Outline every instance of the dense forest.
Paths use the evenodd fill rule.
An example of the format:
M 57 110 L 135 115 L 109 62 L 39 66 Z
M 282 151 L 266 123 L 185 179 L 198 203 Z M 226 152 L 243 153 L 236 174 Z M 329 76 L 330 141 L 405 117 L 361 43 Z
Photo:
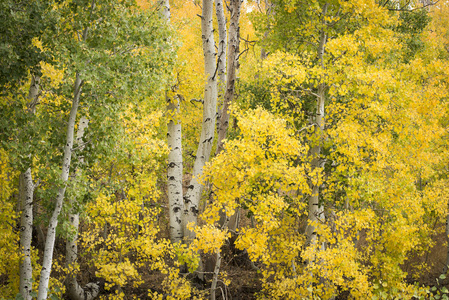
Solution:
M 0 0 L 0 299 L 68 299 L 72 300 L 123 299 L 449 299 L 449 1 L 408 0 Z

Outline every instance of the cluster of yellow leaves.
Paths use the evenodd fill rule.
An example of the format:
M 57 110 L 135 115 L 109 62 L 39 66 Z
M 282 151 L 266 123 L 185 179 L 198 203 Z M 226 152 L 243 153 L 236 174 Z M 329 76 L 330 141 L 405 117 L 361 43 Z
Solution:
M 135 296 L 124 293 L 126 286 L 138 287 L 144 283 L 144 275 L 148 272 L 159 272 L 166 276 L 163 284 L 164 294 L 173 295 L 171 299 L 189 299 L 191 294 L 194 290 L 188 281 L 179 277 L 179 268 L 171 266 L 165 260 L 176 257 L 177 251 L 168 240 L 160 238 L 160 230 L 159 226 L 160 210 L 156 204 L 162 192 L 158 188 L 158 174 L 161 170 L 168 152 L 167 144 L 157 137 L 159 124 L 162 117 L 162 112 L 145 107 L 150 113 L 143 115 L 137 113 L 137 108 L 131 104 L 118 121 L 124 125 L 124 135 L 117 147 L 118 156 L 111 158 L 104 158 L 109 172 L 109 181 L 103 188 L 96 193 L 96 199 L 87 205 L 86 212 L 88 223 L 88 229 L 82 233 L 82 242 L 86 252 L 90 254 L 91 261 L 97 270 L 96 276 L 106 279 L 105 289 L 115 289 L 114 299 L 128 299 Z M 150 292 L 150 297 L 156 299 L 162 299 L 163 295 L 156 292 Z M 128 154 L 123 157 L 123 151 Z
M 191 223 L 189 229 L 194 230 L 196 234 L 196 238 L 190 245 L 193 252 L 197 252 L 202 251 L 205 253 L 209 253 L 213 254 L 220 250 L 224 243 L 230 236 L 230 234 L 210 224 L 206 224 L 205 226 L 194 226 Z
M 351 14 L 358 21 L 355 29 L 334 37 L 327 42 L 323 68 L 312 62 L 317 55 L 306 51 L 298 55 L 275 52 L 262 62 L 254 77 L 246 80 L 255 86 L 260 81 L 270 87 L 270 105 L 262 104 L 290 124 L 299 125 L 300 112 L 320 83 L 327 85 L 326 118 L 322 159 L 329 159 L 328 171 L 318 170 L 318 174 L 311 174 L 305 158 L 300 159 L 303 177 L 306 173 L 310 182 L 321 185 L 320 198 L 328 209 L 326 222 L 313 224 L 317 229 L 318 239 L 328 246 L 323 250 L 318 242 L 315 247 L 300 248 L 294 256 L 284 255 L 291 261 L 280 261 L 274 253 L 284 246 L 272 233 L 283 226 L 286 212 L 291 212 L 291 206 L 286 205 L 278 191 L 285 188 L 280 182 L 272 183 L 251 166 L 260 164 L 251 154 L 262 152 L 263 146 L 253 151 L 249 145 L 250 135 L 228 141 L 226 156 L 216 158 L 211 164 L 221 176 L 213 176 L 206 170 L 207 178 L 216 188 L 217 208 L 205 212 L 206 219 L 217 221 L 213 217 L 223 205 L 229 216 L 243 203 L 257 223 L 255 227 L 243 229 L 237 241 L 238 247 L 246 249 L 254 262 L 263 262 L 264 290 L 274 298 L 290 298 L 320 296 L 328 298 L 337 292 L 336 287 L 349 291 L 354 298 L 362 299 L 389 296 L 409 299 L 417 292 L 416 288 L 405 283 L 406 274 L 401 267 L 414 251 L 424 251 L 430 246 L 432 231 L 429 219 L 441 220 L 447 209 L 447 179 L 435 180 L 436 176 L 447 178 L 447 126 L 447 106 L 448 90 L 447 53 L 442 45 L 448 45 L 447 40 L 441 40 L 441 36 L 448 36 L 446 27 L 435 25 L 447 22 L 441 17 L 424 36 L 427 50 L 419 53 L 406 64 L 402 59 L 404 50 L 396 32 L 391 29 L 398 25 L 398 18 L 374 1 L 360 0 L 355 1 L 337 1 L 343 13 Z M 298 29 L 302 33 L 316 34 L 322 27 L 312 20 Z M 284 8 L 289 12 L 304 7 L 297 1 L 291 1 Z M 311 146 L 319 141 L 305 130 L 301 132 Z M 276 170 L 270 156 L 263 154 L 267 163 L 263 167 Z M 317 0 L 307 6 L 311 9 L 320 9 Z M 305 186 L 299 189 L 305 198 L 310 193 Z M 285 245 L 292 245 L 292 240 L 281 234 Z M 238 159 L 240 149 L 245 149 L 246 158 Z M 260 119 L 252 125 L 257 133 L 257 123 L 263 123 L 263 118 L 256 114 Z M 331 16 L 323 18 L 326 24 L 335 21 Z M 276 263 L 278 268 L 276 273 L 267 266 Z M 300 221 L 304 211 L 294 211 Z M 291 231 L 298 231 L 302 226 L 291 226 Z M 245 123 L 238 119 L 238 125 L 244 129 Z M 301 245 L 299 233 L 294 239 Z M 308 260 L 307 269 L 301 264 Z M 320 285 L 319 278 L 323 279 L 325 285 Z M 445 3 L 441 11 L 448 11 Z M 300 158 L 305 152 L 298 150 Z M 252 187 L 257 182 L 261 187 Z
M 447 71 L 444 63 L 434 57 L 430 62 L 428 53 L 417 57 L 408 64 L 396 64 L 393 69 L 384 58 L 378 57 L 376 61 L 369 65 L 364 64 L 362 57 L 348 57 L 341 60 L 347 67 L 343 77 L 331 77 L 343 81 L 347 88 L 342 89 L 342 84 L 336 81 L 330 95 L 349 100 L 332 102 L 329 106 L 329 119 L 334 125 L 327 132 L 333 143 L 334 150 L 331 155 L 335 168 L 328 182 L 327 196 L 335 203 L 334 196 L 339 189 L 345 196 L 339 204 L 354 209 L 371 210 L 372 217 L 369 221 L 369 226 L 362 229 L 359 235 L 363 233 L 364 247 L 359 250 L 361 261 L 370 266 L 367 270 L 367 274 L 383 282 L 382 289 L 374 288 L 373 292 L 410 297 L 415 292 L 413 288 L 403 283 L 405 275 L 400 266 L 408 257 L 411 252 L 429 242 L 429 237 L 432 231 L 425 221 L 427 212 L 431 211 L 441 216 L 446 209 L 446 205 L 435 197 L 427 197 L 427 193 L 436 193 L 435 187 L 416 185 L 422 180 L 431 180 L 436 174 L 437 167 L 445 156 L 435 142 L 441 140 L 447 134 L 445 128 L 441 124 L 441 117 L 447 115 L 447 106 L 442 100 L 447 97 Z M 399 49 L 389 46 L 385 47 L 379 44 L 385 57 Z M 344 42 L 353 46 L 357 38 L 346 36 Z M 336 39 L 331 45 L 335 51 L 341 46 Z M 376 48 L 370 44 L 369 49 Z M 375 58 L 377 53 L 371 53 Z M 442 194 L 447 193 L 439 189 Z M 346 211 L 346 216 L 351 214 Z
M 19 241 L 19 232 L 14 230 L 13 229 L 17 216 L 13 204 L 9 199 L 15 189 L 13 178 L 18 178 L 16 172 L 11 168 L 7 153 L 2 149 L 0 148 L 0 223 L 0 249 L 2 249 L 2 259 L 0 262 L 0 274 L 8 274 L 8 280 L 10 284 L 1 286 L 0 290 L 0 294 L 5 297 L 15 297 L 15 293 L 18 289 L 19 282 L 18 273 L 18 268 L 20 259 L 18 243 Z
M 275 283 L 286 282 L 280 279 L 287 279 L 293 277 L 292 263 L 299 258 L 304 242 L 297 231 L 299 217 L 304 215 L 307 204 L 304 200 L 304 196 L 310 194 L 310 190 L 307 180 L 308 167 L 304 160 L 309 149 L 295 137 L 292 130 L 288 128 L 286 121 L 277 117 L 261 108 L 244 112 L 234 111 L 238 122 L 240 133 L 236 139 L 230 140 L 225 143 L 225 151 L 215 158 L 205 167 L 203 180 L 210 182 L 214 193 L 214 202 L 207 207 L 202 217 L 208 225 L 204 226 L 199 232 L 206 230 L 205 238 L 214 238 L 210 233 L 217 231 L 216 236 L 221 232 L 213 226 L 218 220 L 219 211 L 223 209 L 227 216 L 231 216 L 238 209 L 245 209 L 255 220 L 255 228 L 244 228 L 239 231 L 236 246 L 241 249 L 246 249 L 252 261 L 263 263 L 264 267 L 262 273 L 267 290 L 274 291 L 270 286 L 274 275 L 278 276 Z M 207 240 L 201 243 L 210 243 L 213 241 Z M 225 236 L 223 231 L 220 236 Z
M 129 260 L 135 250 L 139 255 L 142 250 L 138 245 L 154 240 L 158 228 L 153 228 L 154 224 L 146 220 L 146 218 L 153 219 L 155 213 L 147 209 L 142 209 L 141 205 L 133 201 L 115 201 L 110 197 L 100 194 L 96 202 L 89 206 L 87 212 L 93 221 L 91 224 L 92 228 L 83 235 L 83 243 L 86 247 L 87 251 L 95 254 L 95 265 L 98 269 L 97 276 L 105 278 L 112 286 L 115 285 L 124 286 L 129 280 L 138 285 L 142 283 L 135 265 L 130 263 Z M 130 236 L 137 237 L 136 240 L 130 239 Z M 147 247 L 152 250 L 152 243 Z M 107 289 L 111 288 L 108 284 Z
M 83 234 L 82 240 L 87 252 L 92 256 L 92 261 L 97 269 L 96 276 L 104 278 L 107 282 L 104 288 L 109 289 L 116 287 L 124 287 L 131 284 L 134 288 L 143 285 L 142 270 L 149 270 L 158 271 L 167 276 L 163 283 L 164 292 L 174 296 L 170 299 L 189 299 L 193 290 L 189 282 L 179 276 L 179 268 L 169 266 L 164 259 L 175 256 L 176 252 L 168 240 L 158 238 L 159 229 L 156 223 L 159 212 L 155 209 L 150 209 L 135 201 L 128 199 L 118 200 L 113 196 L 107 196 L 100 194 L 96 202 L 89 206 L 87 212 L 91 216 L 90 229 Z M 155 292 L 150 292 L 152 298 L 158 299 L 163 297 Z M 121 292 L 114 297 L 118 299 L 125 299 L 125 293 Z M 126 295 L 128 297 L 133 295 Z
M 226 142 L 226 153 L 215 158 L 204 170 L 204 180 L 212 181 L 216 201 L 205 210 L 203 218 L 210 224 L 216 223 L 218 216 L 217 212 L 224 207 L 227 215 L 231 216 L 237 207 L 237 200 L 242 203 L 260 220 L 269 221 L 287 206 L 285 199 L 292 193 L 298 190 L 308 194 L 309 190 L 305 175 L 306 169 L 304 165 L 293 163 L 299 156 L 307 152 L 307 147 L 294 138 L 291 131 L 287 129 L 285 120 L 276 117 L 261 108 L 245 113 L 237 113 L 237 117 L 240 131 L 240 137 Z M 296 209 L 303 209 L 302 204 L 296 203 L 292 207 Z

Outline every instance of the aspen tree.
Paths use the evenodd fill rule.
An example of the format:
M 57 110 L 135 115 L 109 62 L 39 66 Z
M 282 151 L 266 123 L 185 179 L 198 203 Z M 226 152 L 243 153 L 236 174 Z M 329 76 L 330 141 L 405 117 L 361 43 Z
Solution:
M 166 96 L 168 117 L 170 118 L 168 124 L 167 141 L 170 152 L 168 156 L 167 183 L 169 207 L 169 216 L 170 238 L 173 243 L 181 241 L 183 236 L 182 226 L 183 200 L 183 191 L 182 184 L 183 168 L 182 145 L 182 128 L 180 120 L 180 98 L 173 92 L 171 93 L 167 92 Z M 164 0 L 159 2 L 162 8 L 162 14 L 165 21 L 170 25 L 170 5 L 169 0 Z M 175 90 L 175 86 L 171 88 Z
M 70 299 L 75 300 L 91 300 L 97 297 L 100 289 L 98 283 L 88 283 L 85 287 L 81 287 L 78 283 L 76 273 L 77 269 L 76 266 L 78 259 L 78 242 L 80 218 L 79 213 L 79 205 L 73 195 L 68 201 L 72 211 L 69 214 L 69 222 L 73 229 L 74 234 L 67 239 L 66 244 L 66 267 L 68 268 L 69 272 L 66 282 L 67 293 Z M 88 119 L 83 116 L 79 121 L 76 137 L 77 152 L 81 153 L 85 147 L 83 139 L 84 133 L 88 126 Z M 79 166 L 82 167 L 84 160 L 81 154 L 78 154 Z M 74 177 L 76 178 L 78 170 L 74 169 Z
M 28 167 L 25 172 L 21 173 L 19 179 L 19 197 L 21 212 L 21 219 L 20 226 L 21 230 L 20 237 L 20 246 L 23 253 L 23 259 L 20 265 L 20 283 L 19 292 L 25 300 L 31 299 L 32 285 L 32 280 L 31 246 L 33 223 L 33 201 L 35 186 L 32 178 L 31 167 Z M 36 106 L 38 102 L 39 92 L 39 83 L 40 79 L 39 76 L 32 76 L 28 98 L 30 101 L 27 106 L 28 106 L 28 114 L 34 114 Z
M 223 144 L 229 124 L 229 108 L 234 98 L 237 72 L 239 62 L 238 61 L 240 46 L 239 48 L 240 40 L 240 34 L 239 36 L 240 28 L 239 23 L 240 17 L 240 13 L 242 2 L 241 0 L 232 0 L 229 5 L 230 16 L 228 41 L 227 44 L 228 48 L 227 53 L 226 85 L 222 109 L 219 117 L 218 128 L 218 137 L 216 154 L 220 153 L 223 149 Z
M 195 160 L 192 173 L 193 177 L 191 180 L 184 198 L 185 202 L 183 224 L 183 233 L 185 238 L 191 240 L 195 237 L 195 233 L 189 227 L 189 223 L 194 226 L 196 225 L 199 208 L 199 203 L 203 189 L 203 185 L 199 181 L 204 165 L 209 159 L 215 134 L 215 129 L 216 111 L 218 91 L 217 83 L 216 64 L 216 55 L 213 24 L 212 16 L 213 12 L 213 0 L 203 0 L 201 22 L 203 47 L 205 71 L 205 84 L 203 104 L 203 115 L 202 128 Z
M 78 110 L 83 81 L 77 72 L 74 85 L 74 92 L 67 128 L 66 138 L 64 148 L 64 154 L 60 177 L 62 186 L 59 189 L 56 198 L 56 205 L 50 220 L 46 237 L 44 255 L 40 277 L 38 296 L 38 300 L 43 300 L 47 298 L 48 286 L 50 278 L 56 234 L 56 229 L 58 222 L 58 218 L 61 211 L 66 189 L 66 182 L 67 182 L 70 170 L 71 160 L 74 138 L 74 132 L 77 110 Z M 87 27 L 85 30 L 86 35 L 82 38 L 87 39 Z M 95 5 L 93 3 L 90 10 L 93 10 Z

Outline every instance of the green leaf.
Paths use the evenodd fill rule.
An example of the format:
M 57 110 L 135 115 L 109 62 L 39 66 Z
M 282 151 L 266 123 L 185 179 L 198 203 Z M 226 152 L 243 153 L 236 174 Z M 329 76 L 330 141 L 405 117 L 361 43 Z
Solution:
M 17 293 L 15 300 L 24 300 L 24 297 L 19 293 L 18 295 Z
M 55 294 L 51 294 L 49 298 L 49 299 L 54 300 L 59 300 L 59 299 Z
M 443 279 L 441 280 L 446 279 L 446 275 L 445 274 L 441 274 L 439 277 L 439 279 Z

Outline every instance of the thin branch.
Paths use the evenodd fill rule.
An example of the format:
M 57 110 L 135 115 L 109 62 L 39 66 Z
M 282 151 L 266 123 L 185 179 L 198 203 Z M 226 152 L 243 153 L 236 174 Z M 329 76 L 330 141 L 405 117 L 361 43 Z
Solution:
M 317 123 L 313 123 L 309 125 L 305 127 L 304 127 L 296 132 L 296 133 L 300 133 L 305 130 L 306 130 L 315 126 L 319 126 L 318 125 Z
M 428 3 L 423 5 L 422 7 L 418 7 L 407 9 L 406 8 L 410 3 L 410 1 L 402 7 L 397 9 L 393 8 L 388 8 L 389 11 L 400 11 L 411 12 L 416 10 L 423 9 L 427 7 L 432 6 L 438 3 L 440 1 L 438 0 L 437 1 Z
M 319 95 L 313 92 L 309 89 L 307 89 L 303 88 L 299 86 L 297 87 L 301 90 L 300 91 L 306 92 L 310 94 L 311 95 L 316 96 L 314 97 L 319 97 Z M 294 92 L 298 92 L 299 90 L 291 90 Z

